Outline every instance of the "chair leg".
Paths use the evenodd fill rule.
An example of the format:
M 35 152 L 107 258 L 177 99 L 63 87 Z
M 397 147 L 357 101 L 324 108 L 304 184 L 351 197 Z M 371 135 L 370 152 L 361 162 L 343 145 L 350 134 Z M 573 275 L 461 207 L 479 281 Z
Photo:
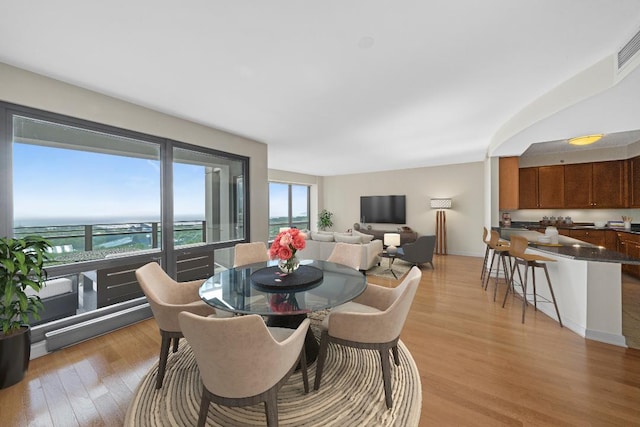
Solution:
M 552 298 L 556 312 L 560 326 L 563 327 L 563 323 L 562 323 L 559 311 L 557 304 L 552 286 L 548 272 L 546 264 L 542 264 L 545 273 L 549 288 Z
M 157 377 L 156 385 L 156 389 L 160 389 L 162 386 L 165 373 L 168 356 L 171 339 L 169 335 L 170 334 L 165 331 L 160 330 L 162 339 L 161 344 L 159 363 Z
M 484 245 L 486 246 L 485 252 L 482 269 L 481 276 L 481 283 L 485 282 L 484 281 L 484 277 L 486 272 L 488 259 L 489 253 L 489 247 L 488 245 Z
M 326 331 L 322 331 L 319 352 L 317 358 L 317 363 L 315 379 L 314 384 L 314 390 L 318 390 L 320 386 L 323 370 L 328 344 L 329 337 L 328 336 L 328 332 Z
M 205 425 L 209 407 L 210 403 L 207 390 L 203 387 L 202 398 L 199 413 L 198 423 L 197 426 L 200 427 L 204 427 Z
M 498 263 L 498 267 L 496 270 L 496 278 L 494 292 L 494 300 L 495 302 L 497 295 L 498 283 L 498 279 L 499 267 L 501 261 L 502 263 L 503 270 L 505 277 L 505 281 L 508 287 L 510 282 L 509 279 L 509 274 L 508 272 L 505 253 L 501 253 L 499 257 Z
M 309 391 L 309 387 L 308 376 L 307 367 L 306 350 L 304 344 L 303 346 L 300 355 L 300 366 L 302 373 L 304 388 L 305 393 L 306 395 Z
M 521 273 L 518 266 L 519 264 L 518 260 L 516 258 L 513 265 L 510 270 L 510 282 L 504 297 L 502 306 L 504 309 L 506 302 L 507 298 L 510 292 L 513 292 L 515 296 L 514 280 L 515 276 L 515 273 L 516 269 L 520 280 L 520 283 L 523 283 L 523 281 Z
M 529 265 L 525 265 L 525 272 L 524 281 L 522 287 L 523 291 L 522 300 L 523 298 L 522 309 L 522 323 L 526 322 L 525 321 L 525 317 L 527 302 L 527 284 Z
M 397 345 L 392 347 L 392 351 L 394 359 L 396 366 L 399 366 L 400 364 L 398 350 Z
M 265 413 L 267 420 L 267 427 L 278 427 L 278 413 L 277 398 L 277 394 L 276 390 L 272 388 L 267 394 L 264 404 L 265 406 Z
M 386 405 L 388 409 L 392 408 L 393 404 L 392 400 L 391 381 L 391 377 L 390 372 L 391 368 L 389 360 L 389 356 L 388 349 L 380 349 L 379 352 L 381 360 L 383 375 L 383 380 L 385 393 L 385 397 Z
M 536 279 L 535 270 L 536 264 L 534 263 L 531 268 L 532 272 L 533 288 L 534 310 L 535 311 L 537 311 L 537 296 L 536 283 Z
M 494 251 L 491 258 L 491 262 L 489 268 L 489 269 L 485 277 L 484 290 L 486 290 L 488 286 L 488 284 L 493 266 L 496 254 L 496 252 Z
M 179 343 L 179 337 L 174 337 L 173 340 L 173 353 L 176 353 L 178 349 Z

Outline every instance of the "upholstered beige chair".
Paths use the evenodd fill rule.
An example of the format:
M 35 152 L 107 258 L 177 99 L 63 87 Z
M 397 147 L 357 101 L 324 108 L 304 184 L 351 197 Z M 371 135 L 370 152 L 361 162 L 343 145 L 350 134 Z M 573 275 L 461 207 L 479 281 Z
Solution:
M 249 243 L 240 243 L 235 246 L 234 259 L 234 263 L 233 267 L 241 266 L 255 263 L 269 261 L 269 256 L 267 248 L 264 242 L 253 242 Z
M 308 383 L 304 343 L 310 320 L 306 318 L 296 329 L 280 328 L 268 328 L 260 316 L 250 315 L 224 319 L 198 316 L 184 311 L 179 316 L 180 326 L 194 353 L 203 383 L 203 390 L 198 422 L 198 426 L 205 425 L 210 402 L 232 407 L 254 405 L 264 401 L 267 426 L 278 426 L 277 393 L 300 362 L 303 377 L 305 392 L 308 392 Z
M 327 261 L 345 265 L 353 268 L 359 271 L 362 254 L 362 246 L 357 244 L 353 244 L 341 242 L 337 242 Z
M 156 321 L 159 327 L 162 340 L 160 352 L 158 372 L 156 382 L 157 390 L 162 387 L 170 345 L 173 340 L 173 353 L 177 351 L 179 340 L 183 336 L 178 321 L 178 314 L 182 311 L 187 311 L 201 316 L 216 315 L 216 311 L 199 298 L 198 290 L 204 280 L 185 282 L 176 282 L 164 272 L 158 263 L 151 262 L 136 270 L 136 277 L 149 303 Z M 221 315 L 230 315 L 225 312 Z
M 388 408 L 392 408 L 391 376 L 388 350 L 392 350 L 395 364 L 399 365 L 397 344 L 412 302 L 418 287 L 422 274 L 420 269 L 415 265 L 396 288 L 389 288 L 368 284 L 366 290 L 352 302 L 333 308 L 328 316 L 322 321 L 322 333 L 315 380 L 314 389 L 318 390 L 320 386 L 327 350 L 329 342 L 357 348 L 378 350 L 380 355 L 383 377 L 386 404 Z

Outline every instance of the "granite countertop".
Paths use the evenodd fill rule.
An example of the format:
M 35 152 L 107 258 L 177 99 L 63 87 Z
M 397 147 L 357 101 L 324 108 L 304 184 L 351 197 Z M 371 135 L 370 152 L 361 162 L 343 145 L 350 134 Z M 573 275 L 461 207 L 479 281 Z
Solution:
M 629 230 L 618 227 L 597 227 L 591 223 L 576 223 L 570 224 L 555 225 L 555 227 L 559 229 L 594 230 L 609 230 L 634 234 L 640 234 L 640 224 L 631 224 L 631 229 Z M 538 222 L 512 221 L 511 227 L 502 227 L 504 228 L 527 229 L 532 229 L 546 228 L 546 225 L 542 225 Z
M 560 246 L 551 246 L 538 243 L 538 237 L 543 234 L 536 231 L 529 230 L 525 228 L 512 228 L 498 228 L 501 237 L 509 241 L 511 235 L 519 235 L 525 237 L 529 242 L 529 246 L 543 252 L 546 252 L 555 255 L 578 260 L 602 262 L 608 262 L 624 264 L 636 264 L 640 265 L 640 259 L 629 257 L 619 252 L 613 251 L 576 239 L 567 236 L 559 235 L 558 240 Z

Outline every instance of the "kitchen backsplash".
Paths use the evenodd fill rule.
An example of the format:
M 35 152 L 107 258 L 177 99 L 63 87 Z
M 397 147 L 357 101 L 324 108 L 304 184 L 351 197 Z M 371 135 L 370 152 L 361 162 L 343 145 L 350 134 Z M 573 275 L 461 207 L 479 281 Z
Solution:
M 623 216 L 631 217 L 633 222 L 640 222 L 640 209 L 547 209 L 522 209 L 524 210 L 501 211 L 499 217 L 502 218 L 502 214 L 506 212 L 510 213 L 511 221 L 535 222 L 543 219 L 543 217 L 570 217 L 574 223 L 582 223 L 587 222 L 592 223 L 595 221 L 621 221 Z

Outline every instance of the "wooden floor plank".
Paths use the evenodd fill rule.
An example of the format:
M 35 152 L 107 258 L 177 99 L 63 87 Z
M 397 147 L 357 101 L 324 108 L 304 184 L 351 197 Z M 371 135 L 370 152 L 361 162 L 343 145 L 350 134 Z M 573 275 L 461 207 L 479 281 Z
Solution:
M 422 383 L 422 401 L 421 426 L 504 426 L 559 426 L 568 425 L 621 426 L 640 426 L 640 350 L 622 348 L 584 339 L 540 312 L 528 308 L 525 325 L 520 322 L 521 308 L 519 298 L 509 298 L 506 307 L 502 308 L 503 283 L 499 289 L 497 301 L 493 301 L 493 281 L 485 292 L 480 285 L 481 258 L 448 255 L 435 257 L 435 271 L 428 266 L 423 268 L 423 276 L 401 338 L 410 351 L 419 369 Z M 13 427 L 63 425 L 94 425 L 121 426 L 130 400 L 141 379 L 158 359 L 160 336 L 154 320 L 148 320 L 31 361 L 26 380 L 0 392 L 1 424 Z M 391 287 L 399 281 L 369 276 L 371 282 Z M 625 304 L 626 318 L 640 316 L 640 307 L 635 312 L 632 304 Z

